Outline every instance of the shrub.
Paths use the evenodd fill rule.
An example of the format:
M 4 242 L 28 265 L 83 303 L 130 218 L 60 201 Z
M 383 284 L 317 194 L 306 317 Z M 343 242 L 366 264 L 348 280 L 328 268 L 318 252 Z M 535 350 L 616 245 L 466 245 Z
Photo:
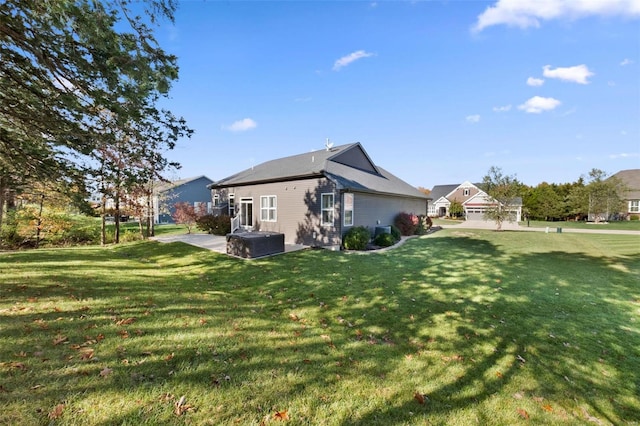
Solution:
M 389 226 L 391 230 L 391 234 L 397 242 L 401 240 L 401 233 L 399 229 L 394 225 Z
M 388 247 L 394 245 L 398 240 L 394 238 L 393 234 L 383 233 L 378 235 L 377 235 L 374 241 L 375 245 L 382 247 Z
M 365 250 L 367 246 L 371 239 L 371 233 L 366 227 L 362 226 L 352 228 L 348 230 L 343 239 L 343 247 L 347 250 Z
M 415 233 L 419 235 L 423 235 L 427 233 L 432 226 L 432 221 L 430 217 L 421 215 L 419 218 L 418 225 L 416 229 Z
M 197 228 L 210 234 L 219 235 L 226 235 L 231 232 L 231 220 L 230 216 L 226 215 L 219 215 L 217 216 L 209 214 L 199 217 L 196 222 Z
M 632 221 L 636 221 L 640 220 L 640 216 L 638 215 L 631 215 L 629 219 Z
M 394 221 L 395 226 L 399 229 L 402 235 L 407 236 L 414 235 L 417 229 L 419 223 L 419 219 L 417 215 L 403 212 L 397 215 Z

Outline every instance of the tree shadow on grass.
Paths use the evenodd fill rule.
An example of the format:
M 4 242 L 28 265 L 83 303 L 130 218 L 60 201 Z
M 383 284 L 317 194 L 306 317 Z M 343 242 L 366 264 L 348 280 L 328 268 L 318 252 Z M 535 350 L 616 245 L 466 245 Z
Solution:
M 173 400 L 160 401 L 163 394 L 185 395 L 199 410 L 185 414 L 187 419 L 217 422 L 257 422 L 277 409 L 292 408 L 297 423 L 323 421 L 329 424 L 406 424 L 429 420 L 444 423 L 450 413 L 470 412 L 465 419 L 490 423 L 512 423 L 518 420 L 520 406 L 543 422 L 600 420 L 618 424 L 640 417 L 638 402 L 640 344 L 634 320 L 639 265 L 637 257 L 598 258 L 579 253 L 549 252 L 511 254 L 483 238 L 442 236 L 416 239 L 390 252 L 361 256 L 322 251 L 306 251 L 250 262 L 208 253 L 182 244 L 125 246 L 111 253 L 84 251 L 60 257 L 57 251 L 44 253 L 24 264 L 52 268 L 22 289 L 19 282 L 3 282 L 2 305 L 28 304 L 29 297 L 48 298 L 69 297 L 69 290 L 50 286 L 66 276 L 73 293 L 87 296 L 58 312 L 53 304 L 34 312 L 3 312 L 3 336 L 25 335 L 15 347 L 0 349 L 2 359 L 25 364 L 25 370 L 9 366 L 1 371 L 7 387 L 0 398 L 5 403 L 36 398 L 45 415 L 58 402 L 68 399 L 70 419 L 101 395 L 138 395 L 143 405 L 107 411 L 108 418 L 94 423 L 183 422 L 173 414 Z M 80 358 L 77 346 L 101 334 L 105 338 L 91 345 L 100 361 Z M 0 268 L 18 265 L 27 258 L 17 256 L 10 260 L 0 259 Z M 116 273 L 122 268 L 136 268 L 136 279 Z M 57 333 L 65 333 L 69 344 L 52 345 Z M 414 392 L 428 395 L 424 405 L 414 400 Z M 44 363 L 36 353 L 38 344 L 50 359 Z M 87 280 L 81 268 L 98 272 Z M 504 401 L 505 388 L 518 397 Z M 105 366 L 113 370 L 107 377 L 98 376 Z M 335 404 L 344 405 L 337 415 L 330 414 Z M 39 319 L 50 326 L 41 330 Z M 108 262 L 109 255 L 123 263 Z M 351 401 L 337 401 L 348 395 Z

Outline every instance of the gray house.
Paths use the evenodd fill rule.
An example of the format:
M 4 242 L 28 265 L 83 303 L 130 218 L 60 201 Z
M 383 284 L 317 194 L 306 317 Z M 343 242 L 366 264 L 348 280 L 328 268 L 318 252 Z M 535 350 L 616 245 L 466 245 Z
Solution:
M 248 230 L 284 233 L 286 243 L 338 249 L 341 245 L 343 235 L 353 226 L 366 226 L 373 230 L 377 226 L 391 225 L 397 214 L 403 212 L 426 215 L 429 198 L 417 189 L 378 166 L 372 161 L 360 143 L 352 143 L 265 162 L 209 185 L 212 195 L 214 212 L 239 217 L 239 227 Z
M 155 223 L 174 223 L 172 215 L 175 211 L 175 204 L 185 202 L 193 205 L 196 207 L 202 206 L 209 213 L 212 207 L 210 190 L 206 187 L 214 181 L 203 175 L 161 184 L 157 185 L 154 191 L 154 196 L 153 200 L 154 208 L 154 216 Z

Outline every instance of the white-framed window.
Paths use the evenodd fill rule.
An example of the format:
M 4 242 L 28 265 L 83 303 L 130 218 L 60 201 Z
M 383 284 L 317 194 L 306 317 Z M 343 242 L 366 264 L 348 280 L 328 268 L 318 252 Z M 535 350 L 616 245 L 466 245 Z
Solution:
M 640 213 L 640 200 L 630 200 L 629 203 L 629 212 L 636 213 Z
M 354 193 L 344 193 L 344 226 L 353 226 L 354 222 Z
M 328 226 L 333 226 L 334 222 L 334 193 L 322 193 L 321 196 L 321 225 Z
M 217 193 L 213 195 L 213 205 L 214 207 L 218 207 L 220 204 L 220 195 Z
M 266 222 L 275 222 L 277 219 L 277 197 L 274 195 L 267 196 L 260 196 L 260 203 L 261 221 Z
M 470 194 L 470 189 L 468 188 L 464 188 L 463 191 L 463 195 L 465 196 L 469 196 Z
M 228 195 L 228 213 L 230 217 L 234 217 L 235 215 L 236 210 L 235 205 L 235 193 L 234 195 L 233 193 Z

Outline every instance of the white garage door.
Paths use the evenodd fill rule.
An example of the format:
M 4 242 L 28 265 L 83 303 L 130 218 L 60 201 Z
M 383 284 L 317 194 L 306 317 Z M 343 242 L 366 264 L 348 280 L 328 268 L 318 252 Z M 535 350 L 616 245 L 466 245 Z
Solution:
M 466 219 L 469 220 L 484 220 L 484 210 L 482 209 L 468 209 L 467 211 L 467 215 Z

